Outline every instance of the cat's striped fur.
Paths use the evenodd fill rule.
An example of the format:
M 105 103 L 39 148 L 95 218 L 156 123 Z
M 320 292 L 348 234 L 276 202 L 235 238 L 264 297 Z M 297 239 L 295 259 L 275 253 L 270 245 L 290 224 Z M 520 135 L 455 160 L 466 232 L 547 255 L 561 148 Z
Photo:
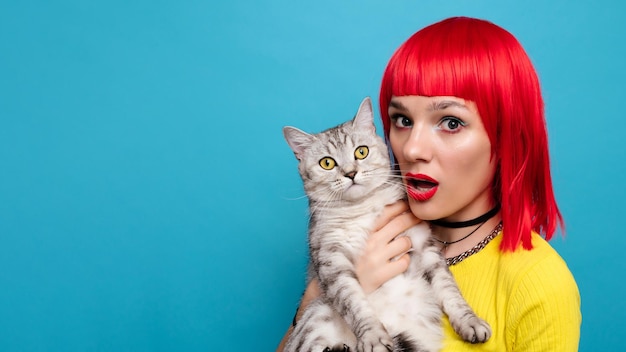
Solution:
M 314 352 L 335 351 L 379 352 L 392 351 L 439 351 L 442 338 L 442 311 L 446 313 L 456 332 L 468 342 L 484 342 L 492 335 L 489 325 L 475 314 L 462 297 L 442 256 L 431 237 L 429 227 L 423 223 L 412 228 L 402 235 L 410 236 L 412 242 L 411 263 L 405 274 L 397 276 L 369 295 L 364 294 L 355 274 L 355 261 L 361 253 L 374 221 L 385 205 L 393 203 L 405 197 L 401 181 L 391 170 L 387 148 L 383 140 L 376 135 L 370 98 L 365 98 L 354 119 L 334 128 L 312 135 L 291 127 L 285 127 L 284 135 L 299 161 L 299 169 L 310 205 L 309 244 L 312 274 L 317 277 L 324 294 L 308 306 L 288 341 L 284 351 Z

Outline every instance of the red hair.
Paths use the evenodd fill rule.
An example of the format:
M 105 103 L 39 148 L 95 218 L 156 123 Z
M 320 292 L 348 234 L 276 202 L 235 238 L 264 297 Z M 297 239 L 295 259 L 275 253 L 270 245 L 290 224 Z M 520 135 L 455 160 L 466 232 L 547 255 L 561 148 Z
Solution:
M 492 146 L 492 157 L 496 157 L 497 165 L 493 183 L 494 201 L 502 203 L 502 221 L 505 229 L 501 246 L 502 251 L 514 251 L 521 243 L 524 249 L 532 249 L 531 230 L 541 234 L 549 241 L 558 227 L 563 228 L 563 220 L 554 196 L 550 172 L 547 135 L 543 104 L 538 77 L 530 60 L 521 45 L 513 35 L 495 24 L 483 20 L 463 17 L 453 17 L 424 28 L 416 33 L 400 46 L 390 60 L 383 76 L 380 94 L 380 106 L 385 135 L 389 136 L 390 120 L 388 114 L 388 105 L 392 96 L 416 95 L 429 96 L 454 96 L 473 101 L 476 105 Z

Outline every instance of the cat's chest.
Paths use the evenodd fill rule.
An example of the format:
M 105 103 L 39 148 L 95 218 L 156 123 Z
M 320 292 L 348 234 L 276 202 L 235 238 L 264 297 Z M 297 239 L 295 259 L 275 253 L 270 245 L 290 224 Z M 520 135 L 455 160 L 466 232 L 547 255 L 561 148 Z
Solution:
M 369 213 L 359 216 L 342 216 L 333 218 L 329 217 L 318 223 L 310 239 L 313 245 L 322 248 L 332 249 L 340 247 L 354 254 L 359 253 L 363 250 L 367 239 L 373 228 L 374 222 L 379 213 Z
M 344 232 L 343 239 L 348 243 L 354 246 L 359 248 L 363 246 L 367 239 L 367 238 L 373 229 L 374 221 L 376 217 L 374 216 L 368 216 L 370 217 L 357 218 L 348 223 L 344 227 Z
M 313 247 L 322 248 L 341 248 L 346 249 L 353 254 L 362 252 L 366 242 L 367 238 L 373 229 L 375 220 L 382 212 L 385 205 L 390 204 L 400 199 L 398 190 L 392 188 L 378 191 L 374 193 L 366 200 L 339 207 L 327 207 L 323 208 L 319 207 L 312 217 L 310 240 Z M 312 209 L 316 209 L 316 204 L 312 204 Z

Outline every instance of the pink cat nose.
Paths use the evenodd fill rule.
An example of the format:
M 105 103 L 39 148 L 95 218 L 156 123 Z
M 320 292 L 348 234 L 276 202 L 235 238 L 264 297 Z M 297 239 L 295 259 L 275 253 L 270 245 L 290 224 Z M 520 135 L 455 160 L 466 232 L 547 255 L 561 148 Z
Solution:
M 346 177 L 352 180 L 353 180 L 357 173 L 356 171 L 353 171 L 349 172 L 343 175 Z

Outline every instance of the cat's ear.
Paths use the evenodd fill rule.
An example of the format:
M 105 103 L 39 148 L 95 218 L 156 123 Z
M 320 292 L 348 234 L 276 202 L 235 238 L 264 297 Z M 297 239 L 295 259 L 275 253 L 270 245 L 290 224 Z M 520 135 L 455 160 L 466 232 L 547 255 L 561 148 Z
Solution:
M 287 126 L 283 128 L 283 133 L 285 138 L 295 155 L 298 160 L 302 160 L 304 150 L 309 147 L 314 141 L 316 137 L 294 127 Z
M 370 97 L 366 97 L 361 103 L 357 113 L 353 120 L 353 126 L 355 128 L 373 133 L 375 133 L 374 117 L 373 112 L 372 103 Z

